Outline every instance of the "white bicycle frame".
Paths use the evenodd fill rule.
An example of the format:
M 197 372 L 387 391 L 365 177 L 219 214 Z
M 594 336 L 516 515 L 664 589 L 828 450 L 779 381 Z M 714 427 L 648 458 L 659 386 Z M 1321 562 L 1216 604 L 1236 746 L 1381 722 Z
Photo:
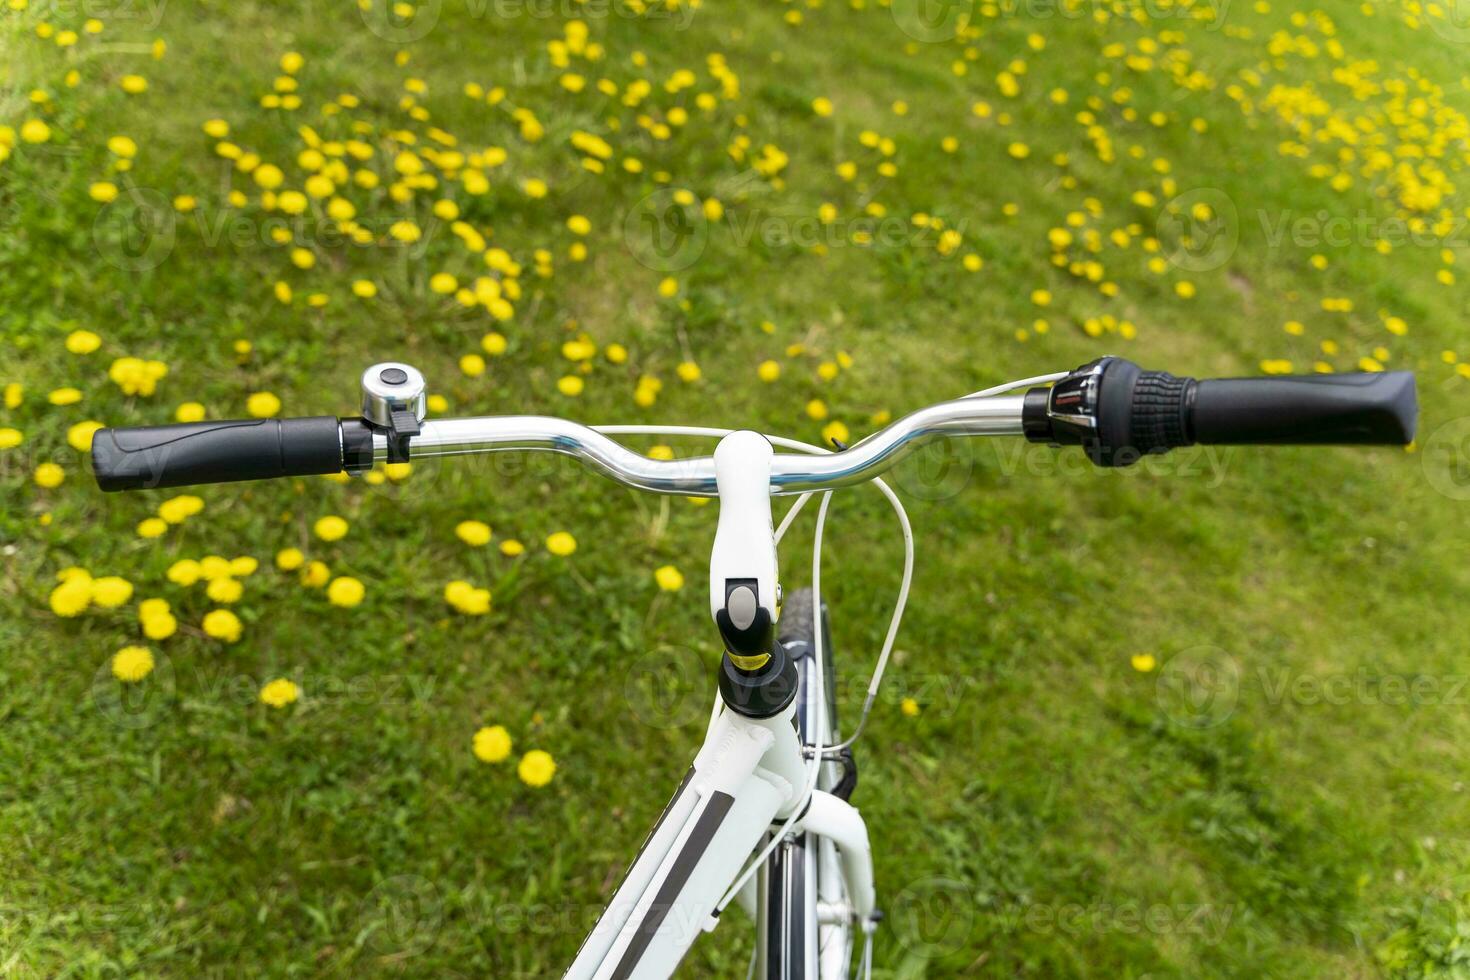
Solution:
M 764 864 L 773 822 L 790 821 L 778 831 L 784 840 L 802 833 L 834 843 L 845 887 L 846 903 L 820 910 L 829 920 L 837 918 L 868 929 L 876 900 L 868 832 L 858 810 L 839 797 L 811 786 L 807 763 L 794 721 L 798 706 L 794 700 L 779 714 L 761 719 L 747 716 L 719 702 L 697 757 L 566 974 L 568 980 L 642 980 L 669 977 L 700 934 L 718 924 L 717 906 L 744 871 L 759 870 L 747 876 L 736 898 L 760 924 L 760 893 L 776 884 L 766 880 L 764 869 L 749 869 L 752 854 Z M 716 483 L 721 506 L 710 566 L 711 615 L 727 608 L 727 582 L 755 580 L 758 599 L 774 621 L 776 596 L 776 545 L 771 516 L 771 470 L 774 450 L 765 438 L 748 430 L 725 436 L 714 453 Z M 850 958 L 844 943 L 840 954 L 821 955 L 818 945 L 816 882 L 806 882 L 812 928 L 806 932 L 806 968 L 792 975 L 846 978 Z M 825 734 L 830 731 L 825 692 L 806 678 L 808 718 Z M 764 961 L 769 929 L 758 935 L 758 961 Z

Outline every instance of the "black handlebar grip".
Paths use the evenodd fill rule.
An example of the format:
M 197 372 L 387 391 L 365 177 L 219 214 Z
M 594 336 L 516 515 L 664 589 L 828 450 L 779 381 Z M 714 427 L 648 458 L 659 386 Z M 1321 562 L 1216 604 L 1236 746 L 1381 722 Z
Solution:
M 1205 380 L 1196 383 L 1191 421 L 1193 440 L 1201 444 L 1312 445 L 1404 445 L 1414 440 L 1417 418 L 1417 399 L 1412 372 L 1375 372 L 1367 373 Z
M 343 437 L 336 416 L 302 418 L 218 421 L 129 428 L 103 428 L 94 434 L 91 453 L 96 481 L 103 491 L 150 489 L 290 476 L 320 475 L 340 472 L 343 467 Z

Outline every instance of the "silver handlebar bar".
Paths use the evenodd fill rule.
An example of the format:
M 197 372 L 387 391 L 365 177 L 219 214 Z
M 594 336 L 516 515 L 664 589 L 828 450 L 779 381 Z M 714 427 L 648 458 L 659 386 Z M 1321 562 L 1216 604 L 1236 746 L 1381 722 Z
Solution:
M 550 416 L 500 416 L 458 419 L 423 420 L 409 447 L 409 459 L 517 450 L 544 450 L 575 456 L 624 486 L 659 493 L 712 497 L 717 495 L 714 460 L 710 455 L 676 460 L 655 460 L 627 448 L 594 427 Z M 913 412 L 846 449 L 825 455 L 776 454 L 771 476 L 772 494 L 785 495 L 846 487 L 871 480 L 921 446 L 943 436 L 1022 435 L 1022 394 L 953 399 Z M 373 434 L 374 462 L 389 460 L 387 435 Z

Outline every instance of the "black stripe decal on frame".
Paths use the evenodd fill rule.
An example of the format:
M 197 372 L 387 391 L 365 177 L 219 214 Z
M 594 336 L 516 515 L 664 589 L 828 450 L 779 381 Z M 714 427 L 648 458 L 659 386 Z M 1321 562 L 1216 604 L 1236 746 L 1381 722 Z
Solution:
M 625 870 L 614 893 L 614 897 L 648 847 L 663 825 L 669 814 L 679 801 L 695 774 L 695 770 L 692 765 L 687 771 L 671 799 L 661 813 L 655 825 L 645 838 L 633 860 Z M 576 954 L 580 957 L 587 944 L 595 933 L 589 933 Z M 608 906 L 604 906 L 603 912 L 599 916 L 599 925 L 607 912 Z
M 731 795 L 718 791 L 713 793 L 684 847 L 675 859 L 668 875 L 613 974 L 613 980 L 628 980 L 658 930 L 723 822 L 734 801 Z

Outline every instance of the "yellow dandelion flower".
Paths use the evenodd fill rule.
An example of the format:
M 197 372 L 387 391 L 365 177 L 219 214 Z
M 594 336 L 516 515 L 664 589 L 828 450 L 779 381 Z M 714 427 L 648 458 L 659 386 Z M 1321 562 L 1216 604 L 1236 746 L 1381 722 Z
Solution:
M 280 678 L 271 681 L 262 687 L 259 693 L 260 702 L 273 708 L 280 709 L 298 700 L 301 692 L 299 686 L 289 679 Z
M 318 560 L 312 560 L 300 573 L 299 578 L 303 586 L 310 588 L 321 588 L 327 584 L 331 576 L 330 569 L 325 563 Z
M 67 442 L 71 447 L 79 452 L 85 452 L 90 450 L 94 433 L 104 427 L 101 423 L 91 420 L 75 423 L 67 429 Z
M 166 577 L 173 583 L 187 588 L 199 581 L 202 576 L 202 569 L 200 563 L 192 559 L 183 559 L 172 564 L 166 573 Z
M 164 519 L 168 524 L 181 524 L 188 518 L 202 512 L 204 505 L 202 498 L 192 495 L 182 495 L 165 501 L 158 507 L 158 516 Z
M 159 538 L 168 531 L 168 523 L 159 517 L 150 517 L 140 522 L 135 529 L 138 536 L 147 539 Z
M 48 141 L 51 136 L 51 129 L 45 122 L 37 119 L 28 119 L 22 123 L 19 131 L 20 137 L 25 143 L 38 144 Z
M 480 761 L 488 763 L 498 763 L 509 757 L 512 749 L 512 740 L 504 726 L 496 725 L 479 729 L 473 736 L 473 753 Z
M 202 629 L 209 637 L 231 644 L 237 642 L 241 635 L 242 625 L 239 619 L 233 612 L 223 609 L 215 609 L 206 614 L 202 622 Z
M 153 655 L 150 649 L 140 646 L 127 646 L 117 651 L 112 658 L 111 667 L 113 675 L 120 681 L 127 683 L 135 683 L 144 679 L 154 668 L 155 664 Z
M 559 531 L 550 535 L 546 540 L 545 545 L 548 551 L 553 555 L 560 557 L 570 556 L 577 549 L 577 542 L 571 534 L 565 531 Z
M 94 352 L 101 346 L 102 340 L 100 336 L 94 332 L 87 330 L 76 330 L 69 334 L 65 341 L 65 346 L 69 353 L 80 355 L 85 355 Z
M 478 520 L 467 520 L 459 523 L 455 529 L 456 536 L 463 542 L 472 547 L 482 547 L 490 542 L 492 535 L 492 528 L 487 524 Z
M 243 585 L 233 578 L 223 577 L 210 581 L 206 589 L 206 594 L 211 601 L 222 604 L 231 604 L 238 601 L 243 593 Z
M 678 591 L 684 586 L 684 576 L 674 565 L 665 565 L 656 569 L 654 573 L 655 582 L 660 590 L 667 591 Z
M 319 539 L 328 542 L 333 542 L 345 537 L 349 530 L 349 523 L 340 516 L 332 515 L 320 517 L 313 525 L 314 532 Z
M 92 591 L 91 602 L 103 608 L 117 608 L 128 602 L 134 593 L 133 585 L 125 579 L 115 576 L 107 576 L 91 581 Z
M 542 750 L 532 750 L 524 755 L 520 761 L 517 771 L 519 778 L 528 785 L 534 787 L 543 787 L 551 781 L 556 771 L 556 763 L 550 754 Z
M 40 487 L 50 489 L 60 486 L 65 481 L 65 472 L 60 465 L 50 462 L 46 462 L 37 466 L 33 475 L 34 482 Z
M 515 539 L 506 539 L 500 543 L 500 550 L 502 554 L 508 557 L 517 557 L 524 553 L 526 547 L 521 542 Z
M 50 607 L 56 615 L 65 618 L 75 617 L 88 608 L 92 601 L 92 580 L 83 574 L 68 577 L 52 590 L 48 599 Z
M 365 588 L 362 582 L 355 578 L 346 576 L 333 579 L 330 583 L 327 590 L 328 599 L 333 605 L 345 608 L 354 607 L 361 603 L 365 595 Z
M 252 394 L 247 398 L 246 407 L 247 413 L 253 418 L 269 418 L 274 416 L 281 410 L 281 400 L 271 392 L 257 392 Z
M 460 358 L 459 365 L 461 372 L 468 377 L 477 377 L 485 373 L 486 365 L 484 358 L 477 354 L 466 354 Z

